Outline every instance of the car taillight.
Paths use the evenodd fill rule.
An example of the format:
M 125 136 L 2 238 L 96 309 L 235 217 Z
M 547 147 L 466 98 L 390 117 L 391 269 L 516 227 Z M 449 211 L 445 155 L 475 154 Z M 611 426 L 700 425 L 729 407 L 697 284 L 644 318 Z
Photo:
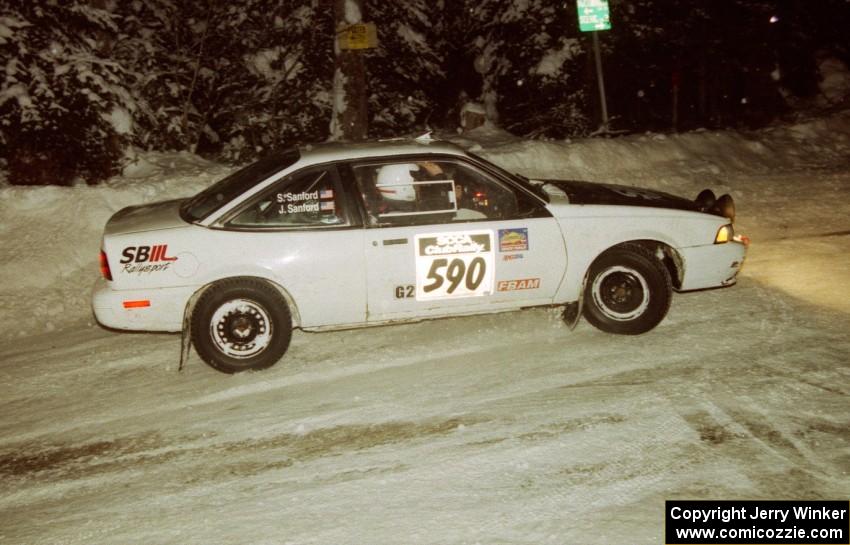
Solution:
M 111 272 L 106 254 L 103 250 L 101 250 L 99 259 L 100 261 L 100 270 L 103 277 L 108 281 L 112 281 L 112 277 Z

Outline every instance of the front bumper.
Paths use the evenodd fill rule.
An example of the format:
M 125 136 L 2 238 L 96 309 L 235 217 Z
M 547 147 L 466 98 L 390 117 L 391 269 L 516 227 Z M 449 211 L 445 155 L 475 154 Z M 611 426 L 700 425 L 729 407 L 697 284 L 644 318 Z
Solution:
M 679 250 L 683 260 L 684 271 L 680 291 L 686 291 L 734 285 L 737 280 L 737 275 L 744 262 L 747 248 L 745 244 L 735 241 L 726 243 L 684 248 Z
M 195 289 L 193 286 L 139 290 L 114 290 L 109 282 L 100 277 L 94 285 L 92 295 L 92 310 L 98 322 L 104 326 L 116 329 L 142 331 L 163 331 L 172 332 L 181 331 L 185 306 Z

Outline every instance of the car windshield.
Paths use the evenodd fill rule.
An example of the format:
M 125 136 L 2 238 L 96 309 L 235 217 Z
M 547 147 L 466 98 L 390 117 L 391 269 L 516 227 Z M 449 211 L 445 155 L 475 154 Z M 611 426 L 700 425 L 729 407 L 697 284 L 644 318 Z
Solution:
M 471 152 L 467 152 L 469 156 L 501 176 L 515 182 L 534 194 L 548 202 L 549 198 L 547 194 L 541 188 L 538 184 L 531 183 L 527 177 L 517 173 L 511 173 L 489 161 Z
M 266 179 L 271 175 L 294 164 L 299 158 L 298 150 L 293 148 L 280 153 L 270 155 L 240 169 L 212 185 L 185 202 L 181 208 L 181 215 L 185 221 L 194 222 L 203 219 L 260 182 Z

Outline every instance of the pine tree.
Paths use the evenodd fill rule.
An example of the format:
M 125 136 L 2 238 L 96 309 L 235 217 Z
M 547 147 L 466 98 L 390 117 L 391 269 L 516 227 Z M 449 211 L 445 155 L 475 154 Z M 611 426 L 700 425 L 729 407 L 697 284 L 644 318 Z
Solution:
M 479 31 L 470 44 L 477 53 L 475 68 L 484 78 L 484 87 L 482 95 L 489 117 L 510 131 L 527 136 L 564 136 L 585 134 L 589 128 L 584 68 L 587 56 L 586 49 L 577 29 L 575 7 L 556 0 L 486 0 L 479 3 L 470 2 L 468 10 L 471 27 Z
M 436 6 L 424 0 L 412 0 L 403 3 L 380 1 L 368 2 L 368 14 L 378 27 L 379 47 L 369 51 L 366 57 L 367 78 L 370 96 L 369 103 L 371 132 L 373 136 L 388 136 L 423 130 L 432 123 L 447 77 L 444 67 L 445 57 L 445 42 L 441 36 L 442 28 L 440 24 L 441 2 Z
M 7 161 L 12 182 L 22 184 L 69 184 L 78 176 L 93 184 L 115 173 L 117 163 L 132 127 L 132 119 L 137 106 L 126 84 L 133 76 L 111 58 L 119 31 L 115 19 L 109 11 L 78 0 L 59 3 L 42 0 L 14 0 L 6 4 L 0 13 L 0 58 L 5 59 L 6 76 L 0 87 L 0 139 L 2 154 Z

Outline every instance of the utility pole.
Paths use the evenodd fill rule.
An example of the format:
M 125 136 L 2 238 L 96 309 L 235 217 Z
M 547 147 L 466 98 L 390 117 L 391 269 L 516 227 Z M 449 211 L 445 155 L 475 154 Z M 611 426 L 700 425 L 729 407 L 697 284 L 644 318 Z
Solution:
M 608 114 L 604 80 L 598 34 L 598 31 L 592 32 L 593 39 L 594 53 L 597 77 L 598 88 L 600 96 L 601 111 L 602 117 L 602 123 L 601 127 L 604 132 L 608 132 L 609 126 L 609 119 Z
M 577 8 L 580 32 L 592 32 L 593 45 L 598 87 L 600 98 L 602 121 L 598 132 L 603 133 L 609 132 L 609 121 L 599 41 L 598 32 L 611 29 L 609 5 L 607 0 L 577 0 Z
M 363 20 L 363 0 L 333 0 L 336 30 L 334 47 L 335 53 L 335 69 L 333 83 L 333 109 L 330 127 L 330 140 L 358 141 L 366 139 L 368 131 L 368 101 L 365 63 L 362 50 L 368 48 L 369 44 L 360 48 L 358 40 L 364 27 Z M 374 25 L 371 32 L 374 36 Z
M 672 129 L 674 132 L 678 132 L 679 124 L 679 101 L 681 77 L 681 73 L 678 67 L 678 62 L 676 67 L 673 71 L 671 75 L 672 103 Z

